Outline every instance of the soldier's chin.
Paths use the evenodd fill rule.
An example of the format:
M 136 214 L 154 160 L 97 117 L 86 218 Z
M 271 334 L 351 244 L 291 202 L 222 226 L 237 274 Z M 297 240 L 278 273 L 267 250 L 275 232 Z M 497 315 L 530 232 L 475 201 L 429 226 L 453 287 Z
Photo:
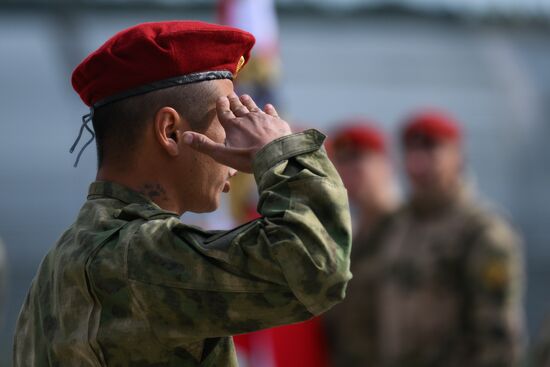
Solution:
M 192 212 L 197 213 L 208 213 L 213 212 L 219 208 L 220 204 L 220 195 L 219 193 L 213 198 L 209 198 L 209 200 L 205 200 L 200 207 L 195 209 L 196 210 L 192 210 Z

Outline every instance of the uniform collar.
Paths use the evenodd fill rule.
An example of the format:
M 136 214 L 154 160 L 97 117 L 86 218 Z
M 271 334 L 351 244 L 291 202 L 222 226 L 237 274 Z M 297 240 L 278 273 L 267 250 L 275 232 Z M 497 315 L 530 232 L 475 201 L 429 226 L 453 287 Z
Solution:
M 127 205 L 115 212 L 114 217 L 125 220 L 132 220 L 138 218 L 142 218 L 146 220 L 174 217 L 180 217 L 177 213 L 165 210 L 160 207 L 148 198 L 129 188 L 113 182 L 105 181 L 96 181 L 91 184 L 89 189 L 88 200 L 107 197 L 121 201 Z
M 109 181 L 96 181 L 91 183 L 89 189 L 87 198 L 90 200 L 99 197 L 108 197 L 116 199 L 128 204 L 144 204 L 156 207 L 161 210 L 155 203 L 148 198 L 125 186 Z

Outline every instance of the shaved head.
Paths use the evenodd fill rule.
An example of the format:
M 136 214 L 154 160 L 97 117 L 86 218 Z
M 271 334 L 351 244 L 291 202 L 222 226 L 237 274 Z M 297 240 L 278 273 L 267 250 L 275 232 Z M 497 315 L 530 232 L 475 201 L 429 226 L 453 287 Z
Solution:
M 102 167 L 106 161 L 117 163 L 131 160 L 133 152 L 138 148 L 147 125 L 152 122 L 155 115 L 162 107 L 173 107 L 183 119 L 187 121 L 194 131 L 202 132 L 206 130 L 211 119 L 210 113 L 214 113 L 210 107 L 216 102 L 216 85 L 212 80 L 193 84 L 173 87 L 151 92 L 146 94 L 128 98 L 101 107 L 94 111 L 93 124 L 96 136 L 98 167 Z

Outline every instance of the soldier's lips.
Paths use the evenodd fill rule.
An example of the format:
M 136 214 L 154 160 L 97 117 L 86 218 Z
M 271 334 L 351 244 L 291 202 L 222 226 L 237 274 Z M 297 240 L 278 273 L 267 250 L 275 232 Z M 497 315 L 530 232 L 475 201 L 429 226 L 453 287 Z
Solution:
M 227 180 L 225 183 L 222 191 L 225 193 L 228 193 L 230 191 L 231 187 L 230 183 Z

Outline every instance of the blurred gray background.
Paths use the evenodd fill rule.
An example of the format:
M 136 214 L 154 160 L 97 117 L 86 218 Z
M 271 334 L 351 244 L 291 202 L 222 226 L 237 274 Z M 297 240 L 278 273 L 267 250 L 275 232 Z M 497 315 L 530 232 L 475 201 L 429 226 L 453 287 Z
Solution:
M 526 301 L 529 330 L 534 338 L 546 311 L 550 311 L 550 191 L 550 170 L 548 166 L 550 129 L 550 0 L 436 1 L 423 0 L 393 1 L 389 7 L 381 1 L 325 1 L 281 1 L 279 5 L 282 61 L 281 103 L 287 119 L 328 131 L 342 118 L 363 114 L 380 123 L 388 133 L 395 134 L 403 117 L 417 108 L 431 106 L 448 109 L 464 123 L 467 134 L 468 159 L 472 178 L 480 189 L 513 221 L 525 238 L 528 269 L 528 291 Z M 67 152 L 80 127 L 80 117 L 88 111 L 70 86 L 70 74 L 81 59 L 117 31 L 143 21 L 178 19 L 214 20 L 212 1 L 110 2 L 0 1 L 0 236 L 6 244 L 9 270 L 8 289 L 0 332 L 0 366 L 9 365 L 13 329 L 19 309 L 40 260 L 76 215 L 95 173 L 95 151 L 89 147 L 77 169 L 72 167 L 74 157 Z M 396 148 L 395 157 L 399 165 L 399 152 Z

